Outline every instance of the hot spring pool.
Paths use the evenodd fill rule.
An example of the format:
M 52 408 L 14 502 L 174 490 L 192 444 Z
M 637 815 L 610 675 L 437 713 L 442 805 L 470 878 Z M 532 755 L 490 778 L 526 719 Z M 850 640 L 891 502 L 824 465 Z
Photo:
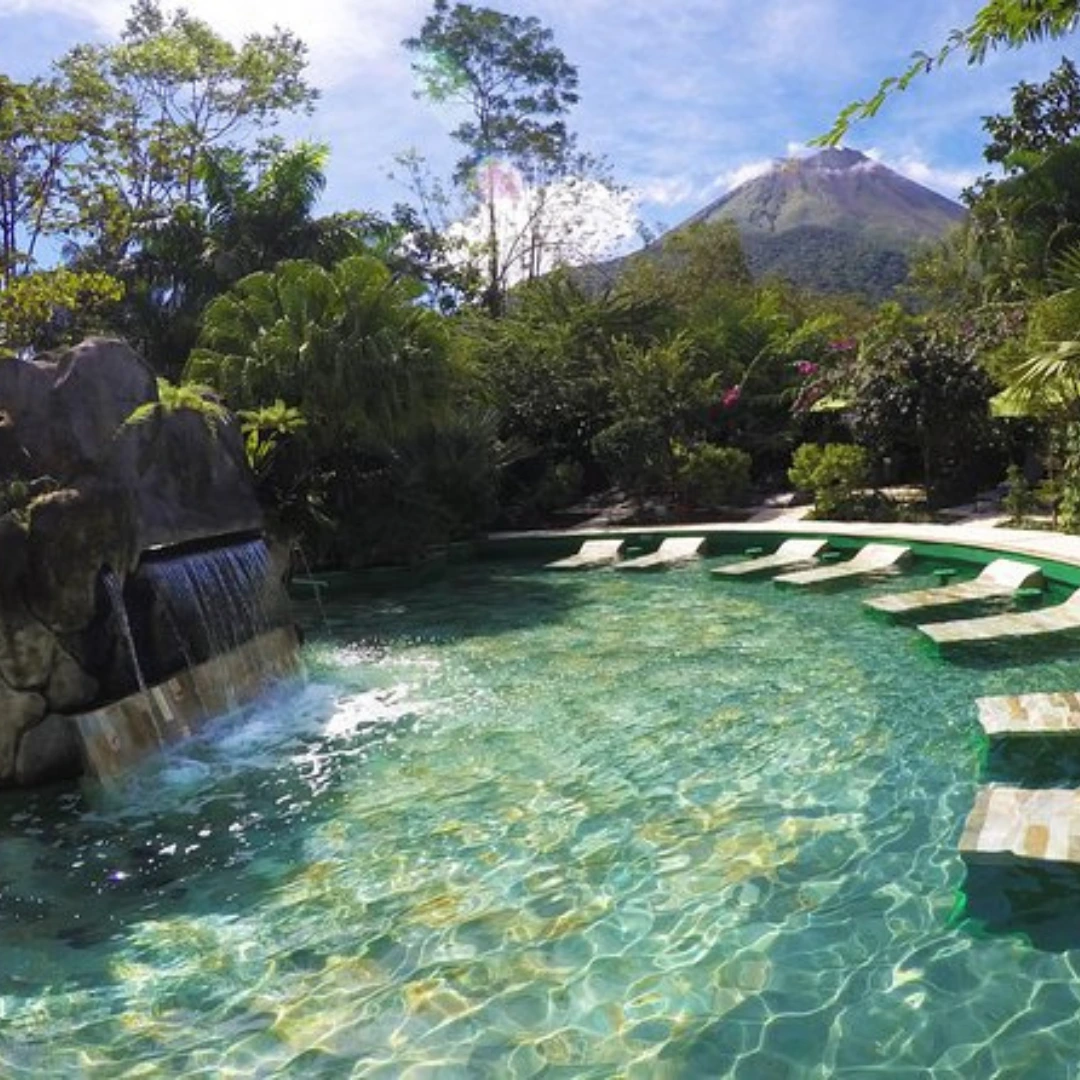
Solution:
M 314 632 L 307 652 L 314 680 L 144 767 L 115 791 L 7 795 L 0 803 L 0 1075 L 7 1077 L 205 1076 L 386 1077 L 582 1076 L 597 1077 L 1073 1077 L 1080 1052 L 1080 951 L 1038 949 L 1016 934 L 985 933 L 958 906 L 965 871 L 955 847 L 981 773 L 973 700 L 981 694 L 1080 687 L 1080 659 L 960 666 L 941 662 L 906 628 L 885 625 L 859 610 L 868 588 L 821 595 L 707 578 L 700 566 L 649 577 L 600 572 L 567 577 L 500 562 L 463 568 L 444 582 L 379 598 L 343 592 L 328 604 L 329 636 Z M 933 580 L 915 573 L 875 589 L 914 588 Z

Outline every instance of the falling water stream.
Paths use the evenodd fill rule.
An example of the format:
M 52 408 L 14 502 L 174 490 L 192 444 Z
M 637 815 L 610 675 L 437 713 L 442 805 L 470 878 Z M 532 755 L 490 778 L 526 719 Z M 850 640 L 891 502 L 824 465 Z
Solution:
M 146 563 L 143 571 L 162 603 L 185 656 L 213 656 L 230 650 L 270 628 L 266 599 L 270 570 L 270 557 L 265 543 L 261 539 Z
M 103 584 L 109 599 L 115 624 L 126 646 L 132 669 L 140 691 L 144 693 L 147 691 L 147 684 L 141 667 L 129 618 L 124 600 L 122 582 L 112 569 L 106 569 L 102 576 Z

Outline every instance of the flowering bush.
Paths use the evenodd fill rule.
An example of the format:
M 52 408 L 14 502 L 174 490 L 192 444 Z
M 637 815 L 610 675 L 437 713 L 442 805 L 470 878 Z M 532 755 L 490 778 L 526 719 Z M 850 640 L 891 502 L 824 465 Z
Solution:
M 725 391 L 721 398 L 721 407 L 724 409 L 729 409 L 735 406 L 739 401 L 741 397 L 741 387 L 737 385 Z

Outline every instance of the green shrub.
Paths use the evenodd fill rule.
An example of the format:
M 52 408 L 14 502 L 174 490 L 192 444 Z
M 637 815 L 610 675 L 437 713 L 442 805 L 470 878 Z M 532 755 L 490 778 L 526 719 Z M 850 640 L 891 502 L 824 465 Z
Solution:
M 584 479 L 584 468 L 576 461 L 561 461 L 547 466 L 536 488 L 534 495 L 535 504 L 541 510 L 547 512 L 564 508 L 574 502 L 581 496 Z
M 1061 439 L 1062 455 L 1059 479 L 1060 494 L 1059 513 L 1059 526 L 1064 532 L 1075 533 L 1080 532 L 1080 424 L 1070 423 L 1065 426 Z
M 846 444 L 802 444 L 795 452 L 788 474 L 790 481 L 800 490 L 810 492 L 814 498 L 816 516 L 823 518 L 840 518 L 857 514 L 862 492 L 868 481 L 869 469 L 866 451 L 862 447 Z
M 648 494 L 666 489 L 670 481 L 671 469 L 671 449 L 663 428 L 653 420 L 640 416 L 631 416 L 618 421 L 601 431 L 593 440 L 593 450 L 597 460 L 616 484 L 629 494 Z
M 1036 495 L 1026 478 L 1022 469 L 1017 464 L 1013 464 L 1008 467 L 1006 479 L 1007 492 L 1003 500 L 1003 505 L 1014 524 L 1023 525 L 1035 510 L 1036 500 Z
M 744 502 L 750 487 L 751 457 L 744 451 L 734 447 L 706 444 L 690 447 L 674 444 L 673 451 L 676 469 L 676 485 L 680 497 L 691 505 L 706 506 L 737 505 Z

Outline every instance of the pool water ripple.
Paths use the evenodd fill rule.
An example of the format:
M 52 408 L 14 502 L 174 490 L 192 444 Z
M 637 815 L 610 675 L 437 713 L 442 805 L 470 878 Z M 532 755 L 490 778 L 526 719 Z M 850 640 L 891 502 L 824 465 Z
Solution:
M 387 599 L 345 595 L 327 604 L 332 634 L 308 645 L 312 683 L 274 696 L 241 723 L 222 727 L 146 766 L 113 792 L 44 793 L 0 803 L 0 1075 L 18 1077 L 160 1075 L 741 1077 L 1072 1076 L 1080 1039 L 1080 952 L 1043 952 L 1015 936 L 985 934 L 956 912 L 964 874 L 955 846 L 981 772 L 973 703 L 976 695 L 1080 685 L 1080 663 L 1063 657 L 1011 666 L 948 666 L 917 645 L 910 629 L 885 625 L 858 610 L 867 589 L 811 597 L 761 583 L 714 583 L 696 567 L 633 581 L 609 572 L 562 578 L 503 563 L 464 568 L 442 583 Z M 919 586 L 919 573 L 872 589 Z

